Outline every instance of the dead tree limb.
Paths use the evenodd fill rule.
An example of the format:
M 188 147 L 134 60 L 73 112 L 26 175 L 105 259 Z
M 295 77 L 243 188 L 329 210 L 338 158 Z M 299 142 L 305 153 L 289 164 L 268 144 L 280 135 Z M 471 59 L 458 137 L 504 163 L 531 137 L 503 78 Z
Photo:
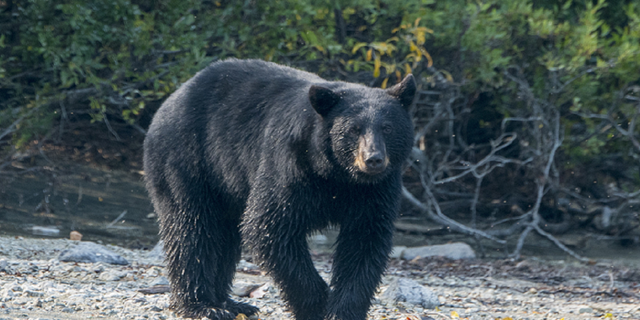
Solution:
M 468 227 L 454 220 L 449 218 L 442 213 L 436 201 L 432 201 L 431 204 L 435 210 L 436 213 L 427 205 L 423 203 L 413 196 L 407 189 L 403 187 L 402 192 L 403 196 L 413 204 L 424 212 L 434 221 L 450 228 L 455 231 L 470 235 L 479 236 L 489 239 L 501 244 L 506 244 L 506 241 L 499 239 L 484 232 L 473 228 Z M 430 194 L 432 199 L 433 194 L 429 191 L 425 190 Z

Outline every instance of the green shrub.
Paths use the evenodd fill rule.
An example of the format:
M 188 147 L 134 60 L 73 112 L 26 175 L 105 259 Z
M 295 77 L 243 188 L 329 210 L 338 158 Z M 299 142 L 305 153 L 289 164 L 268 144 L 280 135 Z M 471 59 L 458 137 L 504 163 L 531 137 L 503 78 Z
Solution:
M 528 103 L 522 99 L 520 88 L 510 77 L 517 73 L 532 89 L 536 99 L 553 105 L 561 111 L 565 140 L 561 149 L 567 168 L 585 165 L 601 154 L 621 154 L 626 164 L 637 162 L 640 146 L 636 128 L 640 82 L 640 7 L 628 0 L 527 1 L 511 0 L 463 1 L 406 0 L 201 1 L 97 0 L 14 0 L 0 2 L 0 129 L 0 143 L 7 152 L 11 147 L 24 148 L 34 140 L 61 135 L 68 126 L 91 126 L 117 137 L 117 132 L 128 125 L 142 131 L 158 104 L 183 82 L 212 61 L 229 57 L 265 59 L 309 69 L 331 79 L 363 79 L 382 87 L 392 85 L 411 71 L 427 90 L 441 78 L 458 89 L 461 96 L 468 101 L 467 120 L 484 132 L 493 132 L 483 139 L 486 144 L 502 118 L 530 114 Z M 479 137 L 465 136 L 467 142 Z

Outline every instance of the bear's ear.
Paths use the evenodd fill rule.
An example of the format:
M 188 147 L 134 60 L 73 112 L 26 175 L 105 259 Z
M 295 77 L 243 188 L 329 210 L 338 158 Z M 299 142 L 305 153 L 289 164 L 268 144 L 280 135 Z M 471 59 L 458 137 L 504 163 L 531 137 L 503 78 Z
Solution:
M 333 107 L 333 106 L 337 104 L 340 99 L 339 95 L 329 89 L 325 87 L 320 86 L 312 85 L 309 90 L 309 99 L 311 104 L 318 114 L 322 116 L 326 116 Z
M 408 110 L 414 98 L 416 90 L 416 84 L 414 78 L 412 74 L 408 74 L 403 80 L 403 81 L 387 89 L 387 93 L 399 99 L 402 104 L 404 108 Z

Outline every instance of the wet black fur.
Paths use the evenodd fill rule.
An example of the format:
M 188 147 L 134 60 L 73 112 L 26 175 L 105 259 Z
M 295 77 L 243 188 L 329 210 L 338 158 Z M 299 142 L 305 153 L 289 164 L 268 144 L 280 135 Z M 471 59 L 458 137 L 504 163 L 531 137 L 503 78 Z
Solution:
M 387 263 L 401 189 L 401 168 L 411 149 L 412 124 L 406 110 L 415 92 L 415 84 L 411 77 L 400 86 L 385 90 L 341 82 L 329 82 L 309 73 L 263 61 L 230 59 L 210 65 L 184 84 L 169 97 L 154 117 L 144 144 L 144 165 L 147 187 L 160 220 L 160 231 L 165 247 L 168 271 L 172 289 L 172 306 L 181 316 L 231 320 L 239 313 L 254 314 L 257 308 L 230 300 L 229 293 L 236 265 L 240 255 L 241 238 L 256 254 L 262 266 L 275 280 L 297 319 L 364 319 Z M 306 235 L 330 225 L 340 226 L 340 233 L 335 250 L 332 279 L 329 287 L 314 269 L 307 247 Z M 363 173 L 354 164 L 359 137 L 367 131 L 381 136 L 389 162 L 385 172 L 374 175 Z

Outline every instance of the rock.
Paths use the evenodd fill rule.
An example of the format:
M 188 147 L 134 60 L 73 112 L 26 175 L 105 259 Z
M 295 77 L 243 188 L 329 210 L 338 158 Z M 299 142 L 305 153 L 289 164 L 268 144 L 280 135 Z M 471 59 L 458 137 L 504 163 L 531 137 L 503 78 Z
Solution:
M 59 235 L 60 231 L 57 227 L 51 226 L 32 226 L 31 228 L 32 234 L 36 235 L 51 236 L 55 236 Z
M 99 279 L 105 281 L 117 281 L 121 279 L 125 274 L 123 272 L 119 272 L 111 270 L 104 272 L 99 275 Z
M 43 297 L 44 295 L 44 293 L 43 292 L 39 292 L 31 290 L 25 290 L 25 294 L 29 297 Z
M 262 286 L 251 292 L 249 295 L 250 298 L 260 299 L 264 297 L 267 293 L 270 285 L 266 284 Z
M 167 278 L 163 276 L 162 276 L 155 278 L 154 281 L 149 284 L 149 287 L 144 288 L 137 290 L 142 293 L 150 295 L 153 294 L 160 294 L 165 293 L 170 291 L 170 284 Z
M 161 261 L 165 259 L 165 256 L 163 246 L 163 242 L 161 239 L 147 255 L 148 258 L 152 259 L 161 260 Z
M 391 283 L 380 297 L 381 300 L 388 304 L 394 305 L 401 302 L 422 306 L 423 308 L 432 309 L 440 305 L 437 294 L 421 285 L 417 282 L 411 279 L 405 278 L 397 278 L 391 282 Z
M 451 259 L 475 259 L 476 257 L 475 253 L 469 245 L 465 243 L 458 242 L 448 244 L 406 248 L 402 253 L 402 258 L 406 260 L 412 260 L 418 257 L 442 256 Z
M 102 246 L 92 242 L 83 242 L 72 248 L 62 251 L 58 258 L 60 261 L 71 262 L 78 262 L 89 263 L 102 262 L 120 265 L 128 265 L 129 263 L 127 260 Z
M 163 309 L 156 305 L 154 305 L 150 307 L 149 310 L 153 312 L 159 312 L 163 310 Z
M 163 276 L 157 278 L 149 285 L 152 286 L 169 286 L 170 284 L 167 278 Z
M 71 231 L 70 234 L 70 240 L 78 241 L 82 241 L 81 240 L 83 236 L 80 232 L 76 231 Z
M 580 308 L 578 312 L 579 314 L 588 313 L 592 313 L 595 311 L 592 308 L 588 307 L 582 307 L 584 308 Z
M 237 271 L 249 274 L 260 274 L 260 268 L 256 265 L 247 261 L 243 259 L 241 260 L 240 260 L 236 267 L 236 271 Z
M 0 301 L 5 302 L 11 301 L 16 295 L 13 290 L 7 289 L 3 289 L 5 290 L 0 291 Z
M 9 266 L 7 261 L 3 259 L 4 260 L 0 260 L 0 272 L 4 272 L 8 274 L 14 274 L 14 272 L 10 266 Z
M 264 285 L 264 283 L 258 284 L 253 283 L 237 282 L 239 283 L 234 283 L 233 288 L 232 286 L 231 292 L 235 295 L 239 297 L 245 297 L 250 296 L 251 293 Z
M 170 286 L 168 285 L 156 285 L 158 286 L 154 286 L 146 288 L 139 289 L 138 291 L 144 294 L 150 294 L 148 295 L 155 294 L 160 294 L 170 292 Z
M 92 271 L 96 273 L 100 273 L 104 271 L 105 270 L 105 266 L 102 262 L 98 262 L 93 268 Z

